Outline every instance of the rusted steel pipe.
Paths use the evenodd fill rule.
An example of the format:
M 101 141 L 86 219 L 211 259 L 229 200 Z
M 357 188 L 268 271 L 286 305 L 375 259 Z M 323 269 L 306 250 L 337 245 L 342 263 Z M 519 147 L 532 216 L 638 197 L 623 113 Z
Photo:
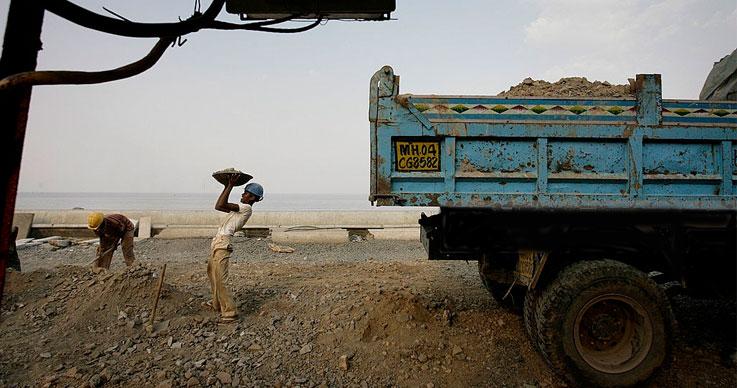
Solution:
M 9 90 L 0 91 L 0 199 L 2 203 L 2 213 L 0 217 L 0 312 L 2 307 L 2 299 L 5 282 L 6 266 L 11 250 L 12 238 L 11 234 L 24 140 L 32 87 L 24 86 Z M 11 0 L 8 13 L 2 53 L 0 60 L 0 79 L 13 74 L 35 70 L 38 52 L 41 48 L 41 32 L 44 14 L 44 8 L 39 1 Z

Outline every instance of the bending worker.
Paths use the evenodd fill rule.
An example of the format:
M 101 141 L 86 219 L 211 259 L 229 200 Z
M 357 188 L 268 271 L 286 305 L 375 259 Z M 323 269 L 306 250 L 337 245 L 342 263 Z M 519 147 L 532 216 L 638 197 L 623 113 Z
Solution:
M 226 286 L 229 273 L 229 260 L 233 251 L 231 240 L 234 233 L 240 230 L 250 217 L 252 213 L 252 205 L 263 198 L 263 187 L 257 183 L 251 183 L 247 184 L 238 204 L 228 203 L 229 196 L 238 177 L 237 175 L 233 175 L 225 186 L 216 203 L 215 210 L 229 213 L 219 227 L 217 232 L 211 243 L 211 251 L 207 271 L 213 294 L 213 300 L 202 303 L 207 307 L 221 312 L 221 323 L 228 323 L 237 321 L 236 306 Z
M 95 268 L 101 267 L 106 269 L 110 268 L 111 261 L 113 254 L 119 243 L 122 245 L 123 256 L 127 266 L 133 265 L 136 261 L 133 248 L 134 242 L 134 224 L 126 216 L 119 214 L 110 214 L 106 216 L 101 212 L 93 212 L 88 217 L 88 229 L 92 230 L 100 239 L 100 243 L 98 247 L 93 266 Z

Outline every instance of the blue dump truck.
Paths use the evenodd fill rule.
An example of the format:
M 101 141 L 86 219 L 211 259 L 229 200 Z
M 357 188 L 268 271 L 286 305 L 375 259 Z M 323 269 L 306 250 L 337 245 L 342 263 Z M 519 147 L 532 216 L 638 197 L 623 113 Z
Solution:
M 371 166 L 370 201 L 379 206 L 439 206 L 439 213 L 419 220 L 422 242 L 431 260 L 477 260 L 482 283 L 499 303 L 520 311 L 530 340 L 555 372 L 574 386 L 629 386 L 645 380 L 670 358 L 676 323 L 668 298 L 672 290 L 698 297 L 736 300 L 737 254 L 737 102 L 662 100 L 660 74 L 636 75 L 635 98 L 565 98 L 419 95 L 399 94 L 399 78 L 388 65 L 372 75 L 370 87 Z

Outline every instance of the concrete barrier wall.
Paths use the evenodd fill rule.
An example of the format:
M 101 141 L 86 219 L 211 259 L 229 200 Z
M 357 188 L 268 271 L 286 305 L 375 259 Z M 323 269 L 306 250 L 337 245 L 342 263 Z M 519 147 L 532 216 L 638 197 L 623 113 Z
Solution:
M 390 228 L 396 232 L 404 230 L 403 236 L 413 240 L 418 239 L 419 233 L 418 220 L 422 212 L 428 215 L 436 214 L 437 210 L 433 208 L 424 210 L 360 211 L 307 211 L 285 212 L 260 212 L 256 209 L 244 229 L 256 229 L 281 230 L 298 226 L 308 226 L 323 229 L 331 228 L 338 229 L 361 229 L 377 231 Z M 191 211 L 135 211 L 101 210 L 104 214 L 121 213 L 132 219 L 146 219 L 153 231 L 154 237 L 165 238 L 198 237 L 211 236 L 227 214 L 213 210 Z M 55 230 L 64 230 L 85 229 L 90 211 L 86 210 L 23 210 L 22 213 L 33 213 L 33 227 L 37 230 L 47 230 L 42 234 L 47 235 Z M 373 233 L 379 238 L 384 235 L 396 238 L 398 233 Z
M 253 227 L 287 227 L 303 225 L 325 227 L 337 227 L 378 228 L 404 226 L 416 226 L 422 212 L 418 210 L 404 211 L 312 211 L 286 212 L 260 212 L 256 209 L 247 225 Z M 219 225 L 227 214 L 216 211 L 135 211 L 101 210 L 104 214 L 121 213 L 130 218 L 139 219 L 143 217 L 150 217 L 153 225 Z M 24 210 L 23 213 L 34 213 L 33 224 L 58 225 L 86 225 L 90 210 Z M 428 215 L 435 214 L 437 210 L 429 209 L 424 212 Z

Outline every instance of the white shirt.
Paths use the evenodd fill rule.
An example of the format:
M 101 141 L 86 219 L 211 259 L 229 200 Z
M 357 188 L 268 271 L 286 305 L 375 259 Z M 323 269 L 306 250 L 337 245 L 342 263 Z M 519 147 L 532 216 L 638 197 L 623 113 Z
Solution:
M 230 211 L 218 229 L 217 235 L 222 235 L 233 236 L 233 234 L 241 229 L 250 217 L 252 213 L 252 209 L 251 205 L 238 203 L 239 211 Z

